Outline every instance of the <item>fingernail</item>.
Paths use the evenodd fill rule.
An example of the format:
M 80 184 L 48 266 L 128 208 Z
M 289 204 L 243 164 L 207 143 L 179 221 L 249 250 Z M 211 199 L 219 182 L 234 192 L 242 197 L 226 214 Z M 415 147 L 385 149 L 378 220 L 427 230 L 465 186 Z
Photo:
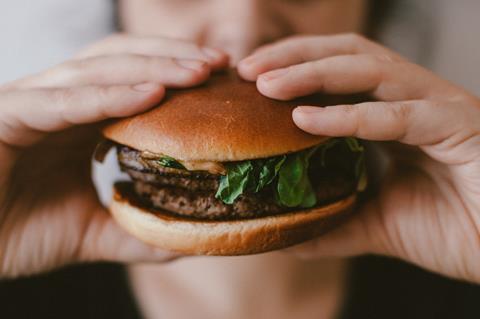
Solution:
M 140 92 L 149 92 L 153 91 L 158 90 L 158 89 L 160 85 L 156 83 L 148 82 L 144 83 L 138 84 L 134 86 L 133 85 L 133 89 Z
M 282 68 L 284 69 L 279 69 L 265 73 L 261 75 L 262 80 L 268 81 L 276 79 L 283 76 L 288 73 L 289 69 L 290 68 Z
M 239 66 L 241 65 L 248 66 L 252 64 L 255 60 L 255 58 L 251 56 L 249 57 L 248 57 L 244 59 L 239 62 Z
M 203 70 L 205 66 L 205 62 L 193 60 L 177 59 L 176 58 L 176 63 L 180 66 L 191 70 L 198 71 L 203 71 Z
M 203 53 L 213 60 L 217 60 L 221 58 L 223 55 L 221 52 L 215 49 L 210 48 L 206 47 L 205 47 L 203 48 L 202 49 Z
M 294 109 L 295 112 L 308 113 L 315 113 L 322 112 L 323 108 L 322 107 L 306 106 L 299 106 Z

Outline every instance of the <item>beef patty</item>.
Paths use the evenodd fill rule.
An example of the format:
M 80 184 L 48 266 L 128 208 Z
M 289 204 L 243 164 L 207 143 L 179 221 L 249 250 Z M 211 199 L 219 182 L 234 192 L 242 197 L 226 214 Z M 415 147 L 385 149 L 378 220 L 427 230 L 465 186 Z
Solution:
M 274 190 L 268 187 L 257 193 L 244 193 L 231 205 L 226 204 L 215 197 L 221 175 L 212 174 L 201 171 L 189 171 L 181 169 L 169 168 L 157 164 L 153 161 L 142 157 L 140 152 L 125 146 L 117 146 L 119 162 L 122 170 L 128 173 L 133 181 L 135 191 L 145 203 L 153 208 L 166 210 L 175 214 L 201 219 L 219 220 L 249 218 L 260 216 L 274 215 L 290 211 L 293 209 L 278 204 L 274 197 Z M 346 174 L 339 174 L 319 168 L 314 170 L 312 165 L 312 183 L 317 195 L 318 205 L 326 204 L 345 197 L 354 192 L 356 182 Z

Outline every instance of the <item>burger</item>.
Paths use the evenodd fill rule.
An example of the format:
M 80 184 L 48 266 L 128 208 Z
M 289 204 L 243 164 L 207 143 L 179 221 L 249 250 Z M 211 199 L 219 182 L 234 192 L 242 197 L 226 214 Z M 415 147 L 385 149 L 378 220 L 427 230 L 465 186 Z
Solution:
M 254 83 L 244 82 L 232 71 L 213 75 L 207 83 L 196 88 L 171 90 L 161 105 L 147 112 L 109 124 L 102 132 L 106 139 L 100 148 L 105 150 L 112 146 L 116 148 L 120 168 L 130 176 L 130 180 L 116 183 L 114 187 L 114 196 L 109 209 L 118 224 L 137 238 L 157 247 L 186 254 L 215 255 L 239 255 L 259 253 L 282 248 L 308 240 L 325 233 L 347 218 L 353 210 L 358 194 L 365 186 L 364 149 L 360 142 L 353 138 L 333 138 L 311 135 L 300 130 L 293 123 L 291 113 L 296 106 L 303 104 L 322 106 L 350 102 L 352 97 L 316 95 L 288 102 L 277 101 L 263 96 L 257 91 Z

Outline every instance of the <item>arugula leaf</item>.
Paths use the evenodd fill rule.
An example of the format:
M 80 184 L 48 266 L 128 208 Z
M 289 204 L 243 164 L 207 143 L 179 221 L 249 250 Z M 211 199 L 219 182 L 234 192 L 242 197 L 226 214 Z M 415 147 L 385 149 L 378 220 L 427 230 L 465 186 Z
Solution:
M 308 174 L 309 162 L 310 158 L 319 147 L 315 147 L 304 151 L 289 155 L 280 170 L 277 187 L 278 200 L 280 204 L 289 207 L 313 207 L 316 203 L 316 196 L 310 181 Z
M 357 174 L 356 172 L 357 182 L 357 191 L 362 192 L 367 188 L 368 182 L 368 177 L 366 168 L 365 161 L 363 153 L 359 159 L 356 164 L 356 168 Z
M 285 160 L 286 156 L 282 156 L 274 157 L 264 160 L 263 159 L 231 163 L 227 164 L 227 175 L 221 177 L 219 187 L 215 196 L 227 204 L 232 204 L 244 191 L 258 192 L 273 182 Z
M 168 156 L 164 156 L 157 160 L 157 163 L 163 166 L 171 168 L 181 169 L 185 169 L 185 167 L 180 163 L 173 158 Z
M 362 192 L 366 187 L 367 179 L 364 155 L 364 147 L 356 138 L 334 138 L 321 145 L 300 152 L 264 159 L 227 163 L 227 174 L 221 177 L 219 187 L 215 196 L 227 204 L 232 204 L 243 192 L 252 192 L 256 193 L 273 184 L 275 198 L 279 204 L 289 207 L 302 207 L 306 208 L 314 206 L 317 202 L 316 195 L 309 178 L 309 165 L 310 159 L 315 152 L 320 151 L 322 165 L 327 166 L 326 159 L 328 155 L 328 151 L 340 143 L 344 143 L 351 152 L 359 154 L 354 168 L 355 176 L 358 180 L 357 189 Z
M 221 177 L 220 184 L 215 197 L 220 199 L 227 204 L 231 204 L 246 190 L 253 175 L 252 173 L 254 168 L 251 161 L 245 161 L 243 162 L 233 163 L 227 164 L 227 175 Z
M 286 159 L 286 155 L 282 155 L 284 156 L 274 157 L 269 159 L 265 162 L 261 168 L 258 180 L 257 186 L 255 189 L 255 193 L 262 189 L 266 186 L 272 183 Z
M 351 137 L 344 138 L 344 139 L 349 148 L 353 152 L 360 153 L 360 154 L 355 165 L 355 176 L 357 179 L 357 190 L 361 192 L 365 190 L 367 186 L 368 181 L 366 168 L 365 161 L 365 150 L 364 146 L 360 143 L 358 139 Z
M 327 151 L 329 150 L 340 142 L 340 140 L 335 138 L 331 138 L 333 139 L 330 139 L 324 144 L 320 147 L 321 155 L 321 164 L 324 168 L 326 165 L 326 159 Z

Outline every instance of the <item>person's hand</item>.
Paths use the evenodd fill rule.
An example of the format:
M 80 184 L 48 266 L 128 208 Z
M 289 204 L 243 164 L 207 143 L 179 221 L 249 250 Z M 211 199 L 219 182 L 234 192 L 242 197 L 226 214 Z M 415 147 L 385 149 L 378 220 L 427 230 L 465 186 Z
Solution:
M 323 108 L 300 106 L 293 111 L 293 119 L 300 128 L 310 133 L 329 136 L 353 136 L 368 140 L 397 142 L 381 142 L 391 161 L 391 166 L 382 182 L 378 195 L 363 206 L 360 213 L 355 215 L 347 224 L 318 239 L 292 249 L 296 253 L 306 256 L 347 256 L 365 253 L 376 253 L 398 257 L 444 275 L 480 282 L 480 99 L 379 45 L 356 35 L 337 35 L 333 36 L 309 36 L 292 38 L 263 47 L 238 65 L 240 75 L 249 80 L 256 80 L 259 91 L 269 97 L 285 100 L 316 92 L 343 94 L 366 92 L 371 94 L 372 101 L 355 105 L 339 105 Z
M 228 66 L 228 57 L 222 52 L 181 41 L 155 38 L 134 38 L 117 34 L 91 47 L 75 59 L 36 75 L 7 84 L 0 88 L 0 278 L 32 274 L 75 262 L 102 260 L 127 262 L 140 261 L 165 261 L 175 257 L 173 254 L 155 249 L 131 237 L 118 228 L 109 215 L 100 204 L 91 181 L 90 171 L 91 155 L 99 136 L 98 122 L 110 118 L 123 117 L 144 111 L 160 102 L 167 87 L 186 87 L 199 84 L 207 79 L 211 70 Z

